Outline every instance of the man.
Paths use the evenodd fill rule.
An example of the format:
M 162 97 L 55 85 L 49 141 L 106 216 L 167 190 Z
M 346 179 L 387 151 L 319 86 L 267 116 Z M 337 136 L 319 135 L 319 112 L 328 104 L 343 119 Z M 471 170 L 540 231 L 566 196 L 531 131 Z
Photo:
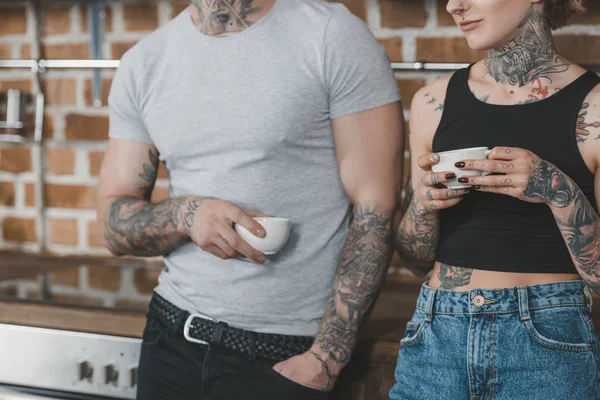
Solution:
M 138 399 L 327 399 L 342 368 L 349 362 L 359 328 L 374 303 L 392 255 L 392 223 L 402 166 L 403 122 L 398 90 L 385 52 L 365 26 L 342 5 L 315 0 L 194 0 L 188 10 L 135 46 L 124 57 L 114 79 L 110 97 L 110 138 L 100 177 L 98 211 L 107 248 L 115 255 L 165 256 L 165 266 L 151 302 L 138 373 Z M 279 253 L 268 257 L 248 245 L 236 233 L 232 224 L 240 224 L 261 238 L 265 233 L 252 217 L 263 214 L 292 219 L 291 238 Z M 158 204 L 149 203 L 159 161 L 163 159 L 169 172 L 170 199 Z

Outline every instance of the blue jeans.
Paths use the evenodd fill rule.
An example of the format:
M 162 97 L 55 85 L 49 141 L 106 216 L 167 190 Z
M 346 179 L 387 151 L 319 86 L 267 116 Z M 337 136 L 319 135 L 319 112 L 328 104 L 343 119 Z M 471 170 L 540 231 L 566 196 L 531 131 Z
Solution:
M 599 345 L 590 315 L 591 297 L 589 289 L 583 281 L 569 281 L 505 289 L 474 289 L 466 291 L 451 291 L 431 288 L 424 283 L 418 298 L 416 311 L 406 327 L 405 337 L 400 341 L 400 350 L 395 374 L 396 383 L 389 393 L 391 400 L 564 400 L 600 400 Z M 586 294 L 590 302 L 586 306 Z

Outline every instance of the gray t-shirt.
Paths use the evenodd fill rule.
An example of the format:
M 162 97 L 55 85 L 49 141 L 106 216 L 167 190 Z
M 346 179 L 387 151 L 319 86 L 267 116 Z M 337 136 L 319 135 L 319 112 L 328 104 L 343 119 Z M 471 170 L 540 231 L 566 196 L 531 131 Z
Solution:
M 182 309 L 205 314 L 234 326 L 259 332 L 301 335 L 314 335 L 317 331 L 332 284 L 339 254 L 347 235 L 349 222 L 349 200 L 340 180 L 331 128 L 332 119 L 398 101 L 400 97 L 386 53 L 365 25 L 342 5 L 318 0 L 277 0 L 273 8 L 258 22 L 239 34 L 224 38 L 205 36 L 195 28 L 186 9 L 167 25 L 148 36 L 125 54 L 114 79 L 110 95 L 110 137 L 155 144 L 169 172 L 170 196 L 199 195 L 223 199 L 243 208 L 292 219 L 291 235 L 285 247 L 263 265 L 240 259 L 221 260 L 190 242 L 167 255 L 156 292 Z

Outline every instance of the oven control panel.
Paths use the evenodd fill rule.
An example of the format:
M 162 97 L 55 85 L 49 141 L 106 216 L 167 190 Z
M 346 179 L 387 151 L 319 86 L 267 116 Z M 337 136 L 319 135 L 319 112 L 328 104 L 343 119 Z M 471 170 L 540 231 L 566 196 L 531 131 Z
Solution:
M 135 399 L 137 380 L 137 369 L 141 345 L 140 339 L 23 326 L 0 324 L 0 383 L 54 390 L 97 395 L 126 399 Z

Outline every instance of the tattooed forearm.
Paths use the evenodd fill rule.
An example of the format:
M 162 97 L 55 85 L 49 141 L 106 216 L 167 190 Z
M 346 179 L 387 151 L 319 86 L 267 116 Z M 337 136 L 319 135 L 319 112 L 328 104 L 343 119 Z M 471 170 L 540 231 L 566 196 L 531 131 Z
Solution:
M 573 202 L 576 193 L 579 189 L 576 184 L 553 164 L 535 157 L 534 162 L 537 166 L 534 172 L 530 174 L 528 184 L 523 195 L 525 196 L 536 199 L 540 202 L 556 207 L 560 208 L 569 206 Z
M 320 328 L 315 338 L 315 346 L 331 360 L 336 368 L 332 368 L 332 372 L 337 375 L 342 368 L 348 363 L 357 340 L 359 328 L 370 312 L 374 304 L 384 280 L 393 253 L 392 238 L 392 211 L 383 211 L 379 208 L 362 204 L 356 207 L 353 220 L 345 243 L 340 255 L 333 287 L 332 295 L 328 302 Z M 328 388 L 332 388 L 332 379 Z
M 485 62 L 489 73 L 497 82 L 521 87 L 537 78 L 546 78 L 551 80 L 553 74 L 564 72 L 568 70 L 571 64 L 558 56 L 553 42 L 550 25 L 541 11 L 537 11 L 532 4 L 528 14 L 519 26 L 520 32 L 519 36 L 503 47 L 489 51 L 488 58 Z
M 396 234 L 395 243 L 396 250 L 411 271 L 418 275 L 424 275 L 433 268 L 439 239 L 439 218 L 437 214 L 431 214 L 422 206 L 413 197 L 409 207 L 402 219 Z
M 253 0 L 192 0 L 192 19 L 199 30 L 204 34 L 214 36 L 227 36 L 244 30 L 251 26 L 254 22 L 250 16 L 255 13 L 259 13 L 261 9 L 253 7 Z
M 573 261 L 581 276 L 590 286 L 596 293 L 600 294 L 600 217 L 583 193 L 577 188 L 574 200 L 568 208 L 552 208 L 557 224 L 570 251 Z
M 453 266 L 448 265 L 442 263 L 440 269 L 438 277 L 441 283 L 441 288 L 446 289 L 453 290 L 460 287 L 468 285 L 470 281 L 473 270 L 468 268 L 464 268 Z
M 189 240 L 189 235 L 180 232 L 190 220 L 189 213 L 195 211 L 204 198 L 195 197 L 189 198 L 185 197 L 172 199 L 155 204 L 151 204 L 144 200 L 134 197 L 119 197 L 109 205 L 105 222 L 104 237 L 108 248 L 115 254 L 124 254 L 140 256 L 155 256 L 167 254 Z

